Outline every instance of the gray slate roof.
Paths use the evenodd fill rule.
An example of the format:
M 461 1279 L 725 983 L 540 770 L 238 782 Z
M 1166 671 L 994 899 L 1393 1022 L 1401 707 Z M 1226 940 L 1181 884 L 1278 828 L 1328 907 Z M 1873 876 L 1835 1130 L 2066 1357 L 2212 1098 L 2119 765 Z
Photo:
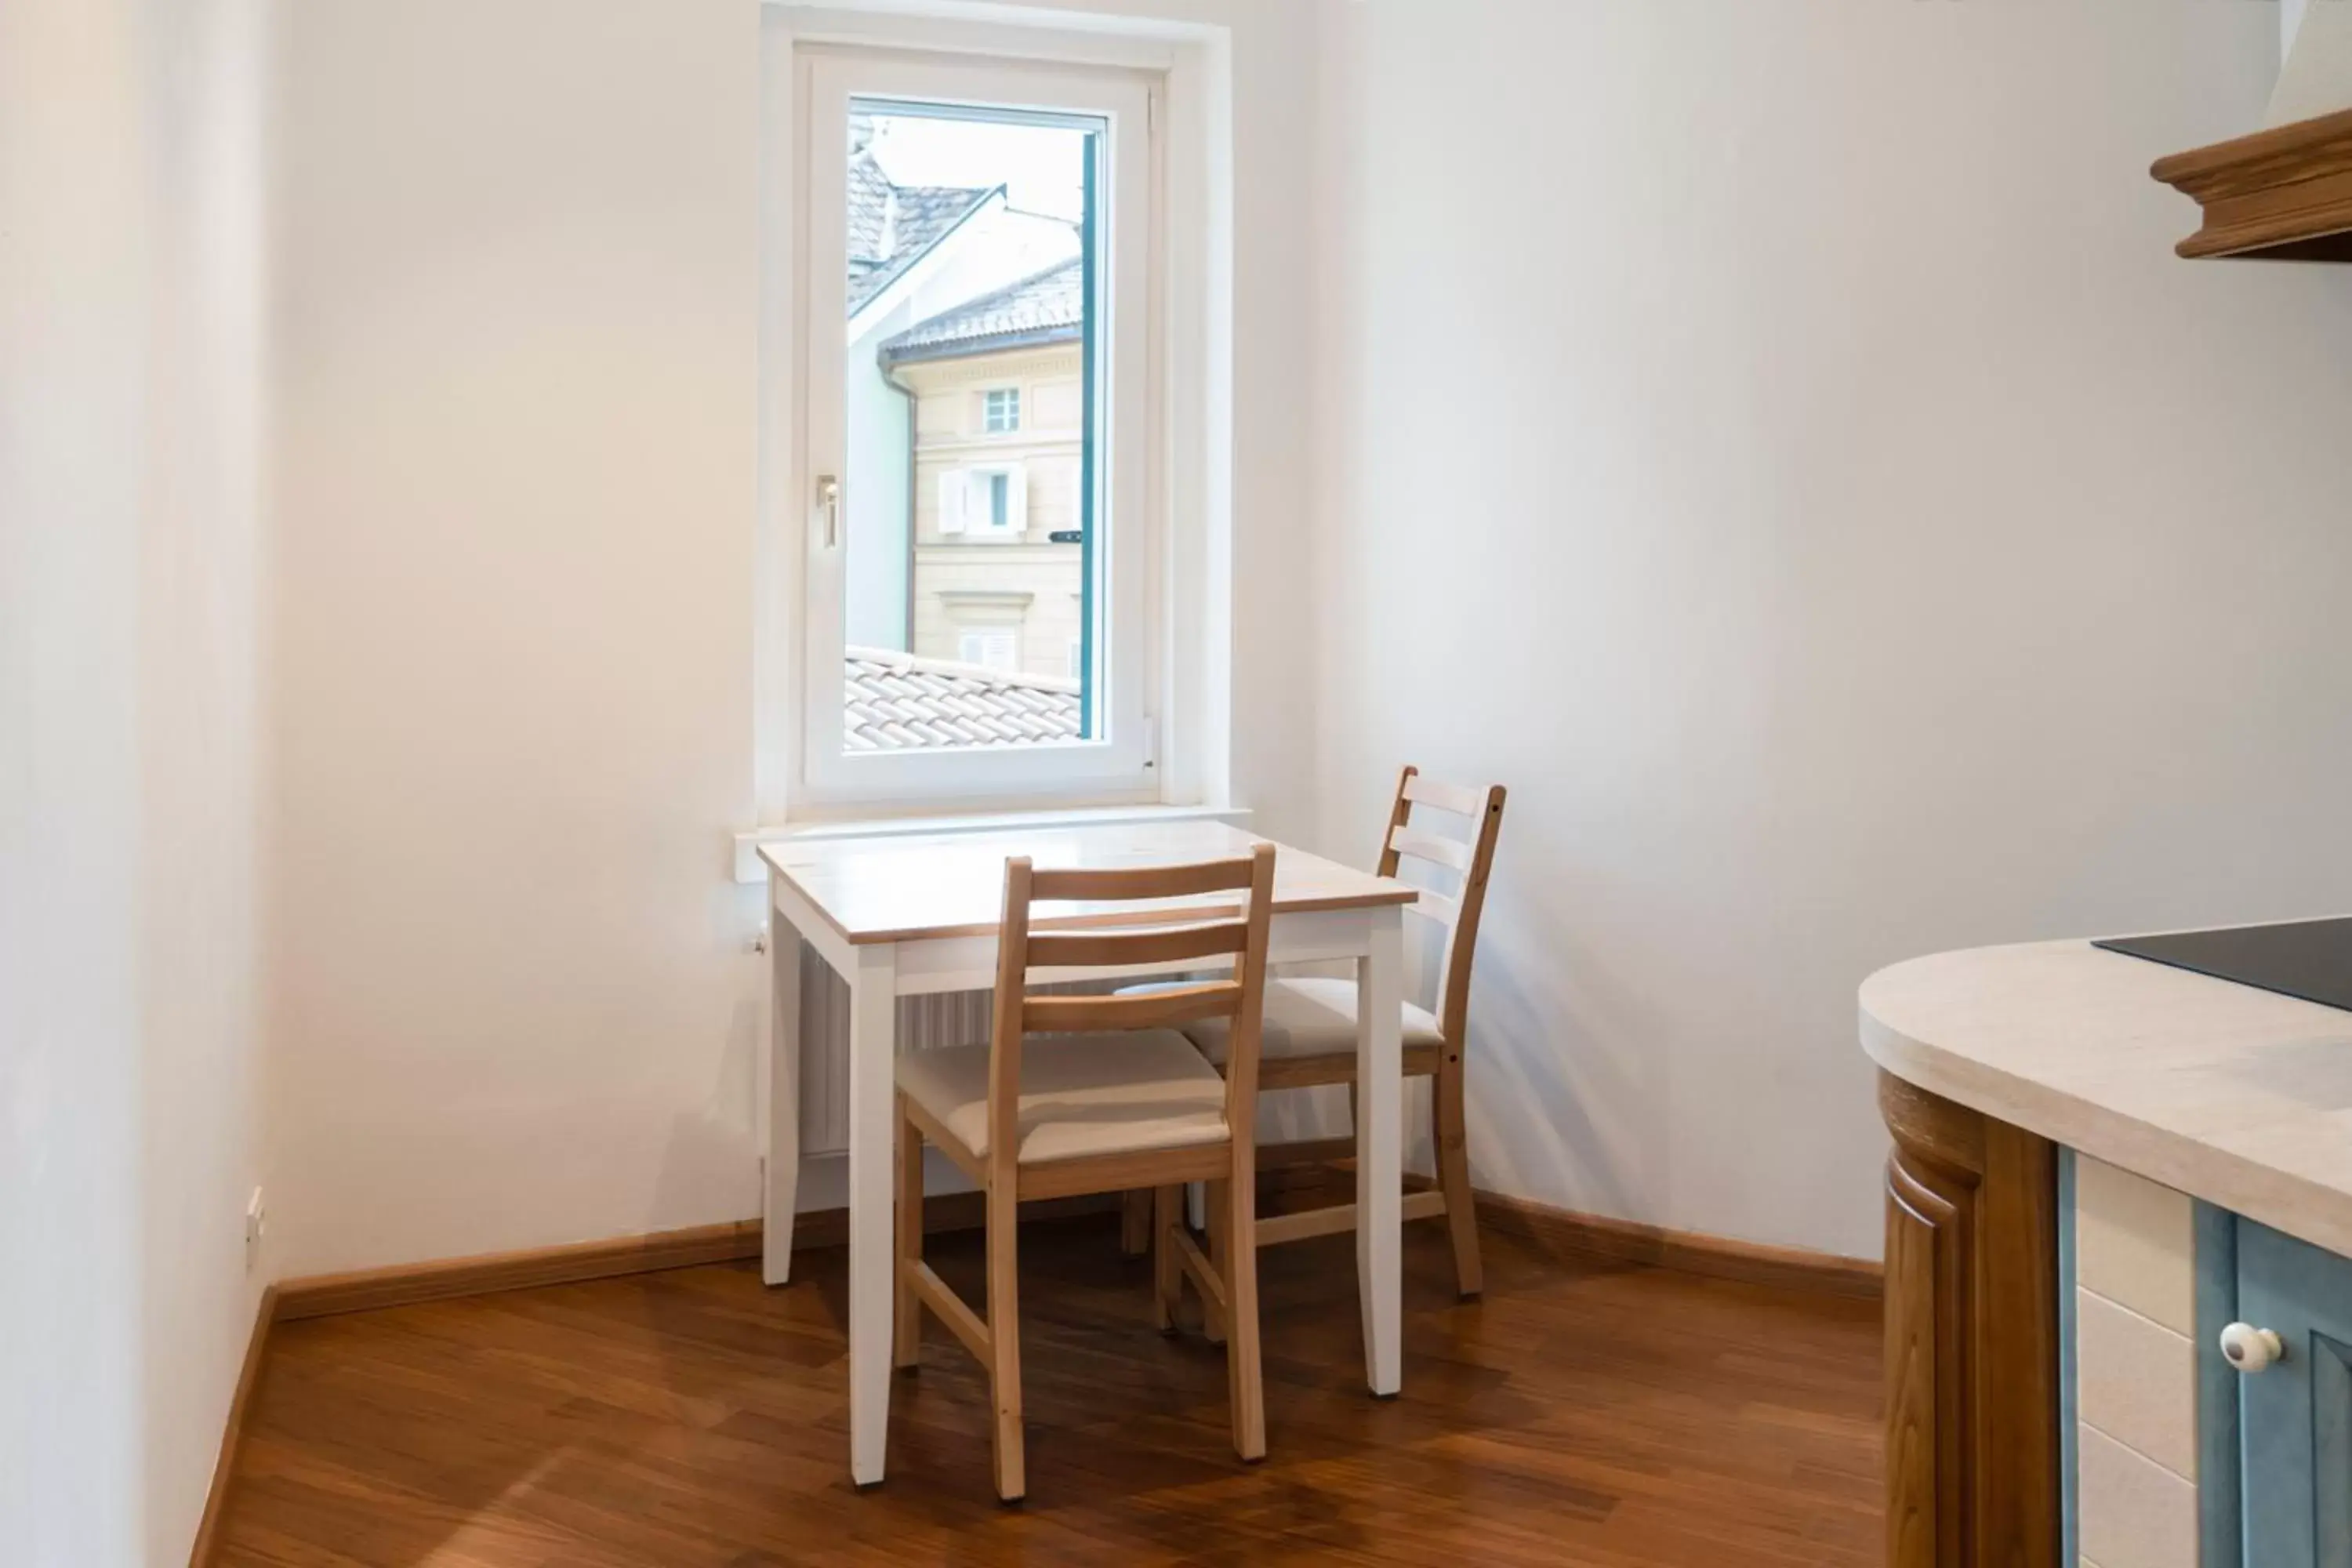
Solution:
M 884 342 L 882 357 L 894 363 L 961 355 L 1036 343 L 1076 340 L 1083 325 L 1083 260 L 1074 258 L 928 319 Z
M 851 155 L 847 184 L 848 311 L 853 315 L 906 271 L 919 258 L 1004 187 L 896 186 L 882 171 L 866 144 L 871 137 L 870 116 L 867 125 L 853 128 L 852 140 L 857 150 Z
M 855 753 L 940 747 L 1011 746 L 1071 742 L 1079 739 L 1081 695 L 1077 679 L 996 672 L 978 666 L 881 649 L 845 648 L 845 749 Z

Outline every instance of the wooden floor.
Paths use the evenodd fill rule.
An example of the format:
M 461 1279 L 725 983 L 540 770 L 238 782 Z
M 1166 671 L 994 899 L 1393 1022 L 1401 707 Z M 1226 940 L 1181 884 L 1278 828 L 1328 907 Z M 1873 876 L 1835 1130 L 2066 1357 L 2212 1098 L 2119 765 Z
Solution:
M 984 1378 L 938 1323 L 929 1325 L 921 1370 L 894 1382 L 888 1481 L 862 1494 L 847 1481 L 843 1254 L 807 1254 L 793 1286 L 763 1289 L 753 1264 L 718 1266 L 284 1324 L 276 1331 L 238 1462 L 219 1564 L 727 1568 L 855 1563 L 1591 1564 L 1618 1568 L 1873 1564 L 1880 1561 L 1877 1306 L 1602 1262 L 1489 1236 L 1486 1299 L 1456 1302 L 1442 1225 L 1408 1227 L 1404 1394 L 1376 1402 L 1363 1389 L 1349 1237 L 1328 1237 L 1265 1254 L 1265 1328 L 1270 1458 L 1245 1468 L 1229 1448 L 1223 1354 L 1192 1334 L 1167 1340 L 1149 1327 L 1147 1265 L 1117 1256 L 1115 1220 L 1106 1216 L 1023 1227 L 1030 1496 L 1023 1508 L 1000 1508 L 991 1493 Z M 978 1294 L 979 1237 L 933 1237 L 937 1265 L 958 1289 Z

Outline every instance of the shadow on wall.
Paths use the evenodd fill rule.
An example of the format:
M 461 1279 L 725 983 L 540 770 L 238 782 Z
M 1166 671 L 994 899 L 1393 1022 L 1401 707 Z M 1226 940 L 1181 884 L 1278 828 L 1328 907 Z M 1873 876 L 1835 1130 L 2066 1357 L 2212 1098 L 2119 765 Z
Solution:
M 1468 1025 L 1468 1139 L 1474 1183 L 1482 1189 L 1614 1218 L 1670 1213 L 1668 1126 L 1671 1088 L 1664 1054 L 1641 1050 L 1637 1042 L 1658 1035 L 1632 992 L 1611 986 L 1590 944 L 1580 945 L 1565 929 L 1542 922 L 1539 912 L 1510 900 L 1497 881 L 1482 924 Z M 1588 1114 L 1592 1106 L 1640 1107 L 1640 1115 L 1601 1123 Z

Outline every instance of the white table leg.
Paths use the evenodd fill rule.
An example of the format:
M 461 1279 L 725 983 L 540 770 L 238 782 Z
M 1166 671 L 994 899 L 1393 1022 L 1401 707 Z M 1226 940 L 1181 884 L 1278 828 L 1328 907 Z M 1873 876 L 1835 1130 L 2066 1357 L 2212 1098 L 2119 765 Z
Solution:
M 770 925 L 772 1019 L 767 1064 L 762 1226 L 762 1279 L 768 1285 L 782 1285 L 789 1280 L 800 1162 L 801 1014 L 802 943 L 798 932 L 775 911 L 772 889 Z
M 1401 1390 L 1402 1061 L 1402 921 L 1397 906 L 1370 911 L 1368 953 L 1358 962 L 1357 1247 L 1361 1314 L 1369 1386 L 1375 1395 L 1393 1395 Z
M 850 984 L 848 1205 L 849 1209 L 848 1331 L 850 1352 L 852 1479 L 862 1487 L 883 1479 L 889 1394 L 894 1301 L 893 1249 L 896 973 L 897 948 L 881 943 L 856 947 Z

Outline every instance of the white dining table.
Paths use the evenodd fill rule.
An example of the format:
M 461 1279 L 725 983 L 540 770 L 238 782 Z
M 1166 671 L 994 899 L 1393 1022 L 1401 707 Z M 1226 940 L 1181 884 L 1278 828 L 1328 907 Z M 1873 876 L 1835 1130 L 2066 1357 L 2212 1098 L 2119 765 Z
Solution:
M 1025 855 L 1039 868 L 1134 867 L 1242 856 L 1263 838 L 1222 822 L 1194 819 L 1155 823 L 1107 823 L 957 834 L 804 838 L 763 844 L 774 930 L 763 1216 L 763 1278 L 772 1286 L 788 1280 L 800 1166 L 800 942 L 813 949 L 848 985 L 848 1322 L 852 1479 L 861 1486 L 883 1479 L 893 1315 L 893 1152 L 897 998 L 989 989 L 993 982 L 1006 859 Z M 1357 1266 L 1367 1383 L 1376 1396 L 1401 1389 L 1402 1058 L 1402 910 L 1418 897 L 1414 888 L 1278 845 L 1268 963 L 1354 960 L 1358 974 Z M 1087 906 L 1066 904 L 1034 928 L 1087 922 Z M 1034 971 L 1032 982 L 1101 977 L 1102 971 Z M 1231 895 L 1211 895 L 1189 908 L 1230 907 Z M 1198 968 L 1197 961 L 1153 969 Z

